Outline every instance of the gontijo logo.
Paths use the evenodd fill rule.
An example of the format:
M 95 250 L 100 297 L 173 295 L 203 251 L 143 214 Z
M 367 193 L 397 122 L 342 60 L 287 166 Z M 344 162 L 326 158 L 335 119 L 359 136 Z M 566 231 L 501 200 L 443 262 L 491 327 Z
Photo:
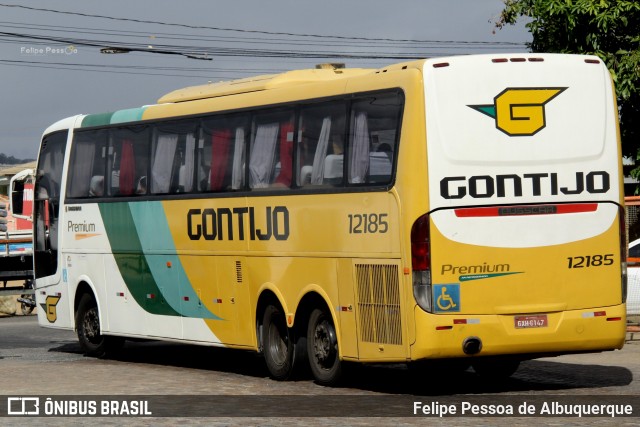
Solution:
M 545 105 L 564 91 L 567 87 L 559 87 L 555 88 L 507 88 L 494 98 L 494 103 L 485 105 L 467 105 L 470 107 L 494 119 L 498 129 L 510 136 L 532 136 L 541 130 L 546 126 Z

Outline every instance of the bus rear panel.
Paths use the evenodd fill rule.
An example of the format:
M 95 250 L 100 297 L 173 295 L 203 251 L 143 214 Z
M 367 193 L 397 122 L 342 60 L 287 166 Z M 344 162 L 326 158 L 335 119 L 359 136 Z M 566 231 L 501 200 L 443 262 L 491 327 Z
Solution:
M 620 177 L 620 155 L 613 89 L 607 68 L 595 57 L 556 55 L 520 55 L 464 57 L 426 61 L 424 66 L 429 190 L 429 210 L 413 225 L 412 242 L 414 249 L 414 294 L 416 298 L 416 342 L 412 350 L 412 359 L 472 356 L 519 355 L 525 358 L 544 354 L 621 349 L 625 334 L 625 293 L 624 218 Z

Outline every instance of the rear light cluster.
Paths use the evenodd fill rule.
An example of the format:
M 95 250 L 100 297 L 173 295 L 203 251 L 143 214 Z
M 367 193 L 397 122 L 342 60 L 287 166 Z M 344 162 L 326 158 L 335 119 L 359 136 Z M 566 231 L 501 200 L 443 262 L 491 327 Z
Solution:
M 430 247 L 430 240 L 429 217 L 425 214 L 416 220 L 412 227 L 411 234 L 412 278 L 413 276 L 413 291 L 415 299 L 420 308 L 427 312 L 432 312 L 432 300 Z
M 531 57 L 527 58 L 521 57 L 513 57 L 511 58 L 493 58 L 491 61 L 494 63 L 520 62 L 544 62 L 544 58 L 538 57 Z

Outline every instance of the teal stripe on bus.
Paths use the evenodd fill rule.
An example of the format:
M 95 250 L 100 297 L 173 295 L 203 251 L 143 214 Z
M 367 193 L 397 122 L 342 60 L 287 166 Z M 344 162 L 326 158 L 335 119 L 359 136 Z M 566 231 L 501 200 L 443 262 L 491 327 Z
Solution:
M 132 122 L 140 121 L 146 108 L 147 107 L 141 107 L 137 108 L 125 109 L 112 112 L 88 115 L 83 118 L 81 126 L 83 128 L 97 126 L 103 126 L 113 124 Z
M 142 250 L 142 246 L 138 238 L 135 224 L 128 203 L 124 202 L 104 203 L 99 204 L 100 211 L 112 252 L 121 276 L 134 299 L 144 310 L 152 314 L 176 316 L 180 316 L 179 312 L 173 309 L 171 305 L 166 301 L 153 276 Z
M 85 128 L 88 127 L 98 126 L 102 126 L 110 124 L 113 113 L 111 112 L 109 113 L 93 114 L 85 116 L 82 121 L 81 127 Z
M 208 310 L 197 294 L 190 282 L 177 254 L 162 202 L 152 201 L 148 202 L 130 203 L 129 206 L 134 223 L 136 227 L 137 236 L 144 251 L 150 249 L 153 254 L 145 253 L 145 259 L 152 275 L 165 300 L 177 311 L 183 316 L 187 317 L 223 320 Z
M 141 108 L 136 108 L 120 110 L 113 113 L 110 123 L 112 124 L 130 122 L 138 121 L 142 120 L 142 116 L 146 108 L 147 107 L 139 107 Z

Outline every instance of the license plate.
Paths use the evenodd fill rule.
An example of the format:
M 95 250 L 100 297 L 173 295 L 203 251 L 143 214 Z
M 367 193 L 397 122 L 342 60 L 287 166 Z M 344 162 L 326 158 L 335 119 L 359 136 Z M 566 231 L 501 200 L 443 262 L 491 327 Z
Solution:
M 519 329 L 526 328 L 534 328 L 547 327 L 548 323 L 547 314 L 543 315 L 533 315 L 519 316 L 515 316 L 514 320 L 515 328 Z

